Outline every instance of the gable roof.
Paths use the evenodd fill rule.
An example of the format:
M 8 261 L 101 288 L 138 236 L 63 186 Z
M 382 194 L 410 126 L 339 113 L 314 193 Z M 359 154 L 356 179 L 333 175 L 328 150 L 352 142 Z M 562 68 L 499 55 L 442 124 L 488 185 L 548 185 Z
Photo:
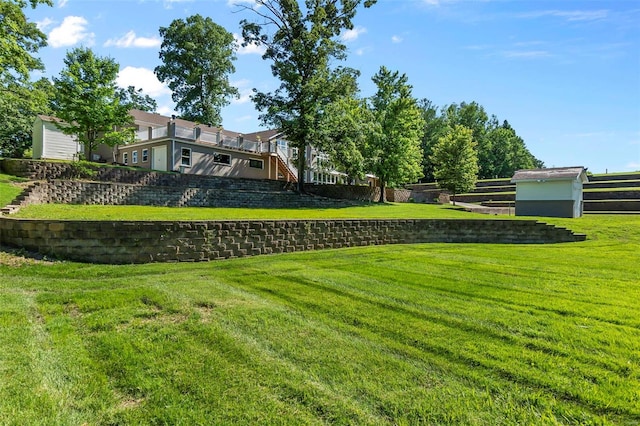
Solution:
M 586 168 L 579 166 L 573 167 L 552 168 L 538 169 L 525 169 L 516 171 L 510 182 L 536 181 L 546 181 L 553 180 L 551 181 L 568 180 L 579 180 L 583 182 L 588 182 L 588 178 L 586 174 Z
M 268 141 L 278 137 L 284 134 L 281 130 L 277 129 L 273 129 L 269 130 L 261 131 L 250 133 L 245 135 L 245 137 L 252 140 L 257 140 L 259 136 L 262 141 Z

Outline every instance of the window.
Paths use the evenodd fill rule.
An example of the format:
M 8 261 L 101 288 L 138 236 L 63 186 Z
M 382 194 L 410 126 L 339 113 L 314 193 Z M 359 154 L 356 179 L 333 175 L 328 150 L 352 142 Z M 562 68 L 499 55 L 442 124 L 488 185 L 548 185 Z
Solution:
M 138 162 L 138 152 L 139 151 L 136 150 L 132 151 L 132 162 L 133 164 L 137 164 Z
M 129 153 L 125 152 L 123 154 L 123 164 L 127 165 L 128 163 L 128 154 Z
M 187 148 L 182 148 L 181 151 L 181 165 L 184 166 L 191 166 L 191 149 Z
M 258 160 L 250 159 L 249 162 L 249 166 L 252 168 L 263 169 L 263 162 L 262 160 Z
M 213 159 L 214 163 L 224 164 L 229 165 L 231 164 L 231 159 L 230 155 L 227 154 L 213 153 Z
M 148 162 L 148 149 L 143 149 L 142 152 L 142 162 Z

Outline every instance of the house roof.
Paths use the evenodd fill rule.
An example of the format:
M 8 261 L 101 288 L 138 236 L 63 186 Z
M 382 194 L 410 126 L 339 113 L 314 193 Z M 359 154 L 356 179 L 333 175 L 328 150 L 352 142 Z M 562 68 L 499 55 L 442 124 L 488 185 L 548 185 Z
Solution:
M 262 141 L 268 141 L 277 137 L 283 134 L 282 130 L 276 129 L 268 130 L 250 133 L 245 135 L 245 137 L 252 140 L 257 140 L 259 136 Z
M 579 166 L 573 167 L 552 168 L 540 169 L 525 169 L 516 171 L 510 182 L 536 181 L 547 181 L 552 180 L 556 181 L 561 180 L 581 180 L 583 183 L 588 181 L 588 178 L 586 174 L 586 168 Z

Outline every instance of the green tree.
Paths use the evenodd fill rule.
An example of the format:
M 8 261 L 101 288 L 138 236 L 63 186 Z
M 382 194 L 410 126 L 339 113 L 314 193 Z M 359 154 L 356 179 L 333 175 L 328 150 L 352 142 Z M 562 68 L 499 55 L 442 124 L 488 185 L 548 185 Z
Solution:
M 422 158 L 421 141 L 424 130 L 424 121 L 419 107 L 416 100 L 411 93 L 412 86 L 408 84 L 408 80 L 405 74 L 400 75 L 398 71 L 392 72 L 382 66 L 378 73 L 372 78 L 378 89 L 376 94 L 369 99 L 370 108 L 378 128 L 369 135 L 365 148 L 365 155 L 367 170 L 376 175 L 380 182 L 381 190 L 379 202 L 385 202 L 385 187 L 390 186 L 396 186 L 415 181 L 422 175 Z
M 450 129 L 445 120 L 444 116 L 438 114 L 439 108 L 433 104 L 429 99 L 421 99 L 418 104 L 420 108 L 422 117 L 425 123 L 421 146 L 423 153 L 423 159 L 422 163 L 423 171 L 423 177 L 420 181 L 427 182 L 431 182 L 435 181 L 433 165 L 430 158 L 433 151 L 433 147 L 437 144 L 439 139 L 450 131 Z
M 35 114 L 47 112 L 46 106 L 48 93 L 45 86 L 40 82 L 33 83 L 29 80 L 31 72 L 35 70 L 45 70 L 41 60 L 34 55 L 40 48 L 46 46 L 46 36 L 37 28 L 36 24 L 28 21 L 23 10 L 28 6 L 34 8 L 41 4 L 52 6 L 51 0 L 0 0 L 0 119 L 2 123 L 0 130 L 0 155 L 20 158 L 31 143 L 32 124 Z
M 157 101 L 148 95 L 142 93 L 142 89 L 137 89 L 133 86 L 128 86 L 126 89 L 122 88 L 117 88 L 117 94 L 120 100 L 120 104 L 126 104 L 129 110 L 134 109 L 150 112 L 156 112 L 157 108 Z
M 374 131 L 375 123 L 372 111 L 368 109 L 365 100 L 353 98 L 344 98 L 326 106 L 320 123 L 321 131 L 321 136 L 316 140 L 315 147 L 328 155 L 333 166 L 348 175 L 350 181 L 363 178 L 365 173 L 365 159 L 363 154 L 368 136 Z
M 477 178 L 479 169 L 476 148 L 472 130 L 460 125 L 455 125 L 451 131 L 439 139 L 438 144 L 434 147 L 431 159 L 434 165 L 434 173 L 438 186 L 451 192 L 453 196 L 453 202 L 455 206 L 455 195 L 461 193 L 466 192 L 474 188 Z
M 352 20 L 362 0 L 308 0 L 303 4 L 290 0 L 255 0 L 255 7 L 242 7 L 258 16 L 258 22 L 241 21 L 244 44 L 257 44 L 266 48 L 263 59 L 272 61 L 272 74 L 282 82 L 277 90 L 267 93 L 254 90 L 253 99 L 257 109 L 261 112 L 260 119 L 266 124 L 280 129 L 287 135 L 287 139 L 298 149 L 298 190 L 303 193 L 307 146 L 317 140 L 323 112 L 326 106 L 354 91 L 354 70 L 330 67 L 333 60 L 343 60 L 346 56 L 346 48 L 337 38 L 343 30 L 353 28 Z M 370 7 L 376 0 L 364 0 L 364 7 Z
M 32 135 L 33 123 L 37 114 L 50 114 L 49 103 L 53 96 L 53 87 L 50 81 L 44 78 L 34 83 L 30 82 L 22 83 L 15 81 L 5 83 L 0 94 L 0 120 L 3 124 L 0 128 L 0 156 L 16 158 L 21 158 L 32 145 Z
M 189 17 L 185 20 L 177 19 L 172 22 L 169 27 L 160 27 L 160 34 L 163 38 L 159 56 L 163 63 L 154 70 L 159 80 L 168 83 L 169 88 L 173 91 L 172 98 L 176 103 L 176 107 L 184 119 L 217 126 L 222 125 L 221 108 L 229 104 L 230 98 L 238 96 L 238 90 L 229 83 L 228 76 L 236 70 L 232 62 L 236 59 L 234 36 L 208 17 L 204 18 L 198 14 Z
M 116 84 L 116 78 L 120 67 L 112 58 L 102 58 L 95 55 L 91 49 L 83 48 L 77 48 L 68 52 L 64 60 L 65 68 L 60 72 L 60 77 L 53 79 L 56 91 L 53 106 L 56 116 L 66 123 L 58 126 L 63 133 L 77 136 L 79 140 L 84 146 L 84 155 L 87 160 L 92 159 L 92 153 L 100 142 L 108 135 L 104 142 L 110 144 L 123 144 L 131 141 L 131 130 L 132 118 L 129 113 L 129 104 L 120 102 L 120 94 Z
M 29 4 L 33 9 L 39 4 L 52 5 L 51 0 L 0 0 L 0 81 L 6 82 L 12 78 L 22 82 L 28 82 L 31 70 L 44 70 L 41 60 L 33 55 L 42 47 L 46 46 L 46 35 L 37 28 L 36 24 L 28 21 L 23 10 Z

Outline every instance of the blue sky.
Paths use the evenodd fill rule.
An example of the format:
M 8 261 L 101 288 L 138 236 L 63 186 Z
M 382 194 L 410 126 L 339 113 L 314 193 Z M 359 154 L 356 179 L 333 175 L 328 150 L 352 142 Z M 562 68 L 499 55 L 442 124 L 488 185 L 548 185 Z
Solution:
M 544 1 L 512 0 L 380 0 L 371 9 L 360 9 L 354 21 L 355 28 L 341 35 L 349 50 L 348 59 L 342 64 L 361 70 L 360 87 L 362 96 L 371 96 L 375 90 L 371 78 L 382 65 L 407 74 L 416 98 L 429 98 L 435 105 L 477 101 L 491 115 L 510 122 L 535 156 L 551 167 L 584 165 L 595 173 L 640 170 L 640 2 L 632 0 L 590 1 L 566 0 Z M 120 65 L 119 81 L 123 86 L 134 85 L 157 99 L 160 113 L 170 114 L 174 108 L 168 89 L 155 78 L 152 71 L 159 63 L 159 28 L 169 26 L 172 20 L 199 14 L 209 17 L 232 33 L 240 34 L 239 21 L 256 17 L 249 11 L 241 12 L 232 0 L 55 0 L 53 6 L 26 11 L 30 20 L 38 23 L 49 39 L 49 45 L 38 53 L 45 63 L 47 77 L 59 75 L 66 51 L 79 46 L 91 47 L 98 55 L 113 57 Z M 277 88 L 278 82 L 271 76 L 269 63 L 262 60 L 259 49 L 251 48 L 238 50 L 235 74 L 229 78 L 241 93 L 241 97 L 223 110 L 223 125 L 227 129 L 245 133 L 262 130 L 249 95 L 254 87 L 266 92 Z

